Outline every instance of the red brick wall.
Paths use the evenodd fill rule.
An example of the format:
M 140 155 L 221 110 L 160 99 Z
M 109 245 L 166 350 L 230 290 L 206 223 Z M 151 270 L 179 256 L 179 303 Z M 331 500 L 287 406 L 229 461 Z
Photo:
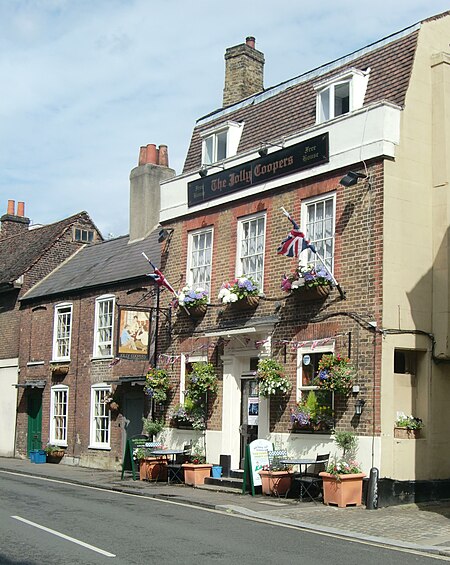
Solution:
M 264 275 L 264 297 L 254 314 L 254 318 L 278 315 L 280 320 L 272 337 L 274 355 L 286 364 L 287 371 L 294 385 L 296 381 L 297 351 L 291 347 L 297 342 L 336 336 L 336 353 L 347 354 L 350 334 L 352 347 L 352 359 L 358 370 L 357 382 L 362 390 L 358 396 L 366 401 L 362 416 L 356 420 L 354 414 L 355 396 L 346 400 L 336 398 L 336 424 L 338 429 L 355 429 L 359 435 L 379 434 L 380 360 L 379 335 L 375 338 L 368 321 L 381 322 L 382 278 L 383 164 L 374 162 L 368 166 L 372 181 L 370 190 L 364 181 L 345 189 L 339 182 L 346 170 L 291 184 L 268 193 L 228 204 L 226 208 L 211 208 L 211 213 L 193 214 L 190 218 L 169 222 L 174 231 L 169 248 L 165 248 L 164 273 L 177 289 L 184 285 L 186 273 L 188 232 L 203 227 L 214 226 L 211 306 L 202 322 L 193 323 L 181 310 L 174 318 L 173 340 L 160 341 L 161 350 L 172 356 L 188 351 L 193 338 L 198 341 L 205 331 L 214 331 L 220 322 L 233 321 L 234 314 L 228 308 L 218 304 L 217 295 L 223 281 L 232 279 L 235 273 L 237 232 L 237 222 L 241 217 L 264 210 L 267 215 Z M 335 288 L 325 303 L 297 304 L 280 290 L 281 276 L 295 267 L 295 261 L 276 254 L 276 249 L 292 227 L 279 210 L 282 205 L 297 221 L 301 221 L 300 214 L 302 200 L 336 190 L 335 262 L 334 275 L 347 295 L 343 301 Z M 272 409 L 272 429 L 279 432 L 287 431 L 290 410 L 295 404 L 296 391 L 294 387 L 282 413 Z M 221 397 L 220 393 L 209 427 L 220 430 Z M 179 366 L 175 363 L 171 368 L 174 381 L 179 380 Z M 281 342 L 286 340 L 291 343 L 286 352 Z M 279 400 L 275 400 L 272 407 L 279 406 Z

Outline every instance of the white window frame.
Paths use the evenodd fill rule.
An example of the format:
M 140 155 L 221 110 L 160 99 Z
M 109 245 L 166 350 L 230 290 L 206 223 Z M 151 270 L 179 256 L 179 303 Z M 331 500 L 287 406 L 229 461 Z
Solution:
M 72 303 L 63 303 L 55 305 L 54 318 L 53 344 L 52 361 L 70 361 L 72 327 L 73 321 L 73 307 Z M 68 335 L 64 337 L 59 336 L 60 323 L 60 317 L 67 314 L 69 314 L 70 320 Z M 58 355 L 59 349 L 59 342 L 65 340 L 66 340 L 67 349 L 68 355 Z M 70 312 L 62 312 L 67 309 Z
M 265 253 L 267 222 L 267 214 L 264 212 L 255 214 L 238 219 L 237 255 L 236 264 L 236 277 L 245 276 L 251 277 L 257 283 L 259 291 L 263 291 L 264 279 Z M 253 255 L 261 255 L 262 261 L 260 272 L 260 279 L 250 272 L 244 272 L 243 264 L 245 258 L 242 254 L 242 245 L 244 233 L 244 224 L 254 221 L 259 221 L 257 220 L 264 219 L 264 235 L 263 248 L 261 252 Z M 249 258 L 249 255 L 245 256 Z
M 317 93 L 316 108 L 316 123 L 323 123 L 338 117 L 346 115 L 357 109 L 362 108 L 369 78 L 370 72 L 370 68 L 364 71 L 355 68 L 351 68 L 343 71 L 335 76 L 315 84 L 314 87 Z M 335 88 L 347 83 L 349 87 L 349 107 L 348 112 L 337 114 L 335 112 Z M 328 96 L 328 114 L 324 115 L 322 109 L 323 99 Z
M 334 192 L 303 200 L 301 204 L 301 216 L 302 220 L 301 225 L 302 230 L 307 238 L 311 241 L 325 262 L 325 266 L 332 275 L 334 267 L 335 245 L 336 209 L 336 193 Z M 311 225 L 308 220 L 308 207 L 326 201 L 332 201 L 333 209 L 331 236 L 325 237 L 323 229 L 323 236 L 319 240 L 315 231 L 311 229 Z M 308 249 L 301 254 L 300 260 L 300 264 L 304 265 L 308 264 L 312 264 L 316 267 L 320 267 L 322 263 L 317 254 Z M 331 254 L 325 255 L 322 251 L 321 241 L 325 242 L 331 239 Z
M 203 229 L 194 231 L 188 234 L 188 257 L 187 274 L 186 278 L 190 287 L 194 288 L 202 287 L 208 292 L 208 296 L 211 296 L 211 278 L 213 254 L 214 232 L 213 227 Z M 199 266 L 194 267 L 193 263 L 194 243 L 194 238 L 203 234 L 207 234 L 211 232 L 211 237 L 210 258 L 209 265 L 205 263 L 201 266 L 205 269 L 209 268 L 208 276 L 203 280 L 198 280 L 194 283 L 194 273 L 195 269 L 199 269 Z M 208 278 L 209 276 L 209 280 L 205 280 Z
M 69 387 L 65 385 L 56 385 L 51 388 L 50 417 L 50 444 L 57 445 L 63 447 L 67 447 L 68 421 L 69 393 Z M 62 437 L 57 438 L 57 428 L 62 430 Z M 64 401 L 60 402 L 60 397 L 64 397 Z M 60 406 L 65 406 L 61 413 Z M 58 418 L 62 424 L 57 425 Z
M 190 355 L 182 352 L 181 356 L 180 379 L 180 403 L 183 404 L 185 400 L 186 380 L 187 375 L 186 366 L 187 363 L 204 362 L 208 362 L 208 359 L 206 355 Z
M 110 294 L 104 295 L 97 298 L 95 304 L 94 336 L 93 355 L 94 358 L 109 358 L 113 356 L 114 330 L 115 300 L 115 296 Z M 111 314 L 111 324 L 103 327 L 100 326 L 100 313 L 102 306 L 107 303 L 112 303 Z M 102 330 L 107 330 L 110 329 L 110 339 L 102 341 L 100 337 Z M 103 354 L 101 350 L 102 347 L 110 347 L 110 353 Z
M 75 227 L 74 230 L 74 241 L 76 241 L 80 243 L 92 243 L 95 239 L 95 234 L 94 230 L 77 227 Z M 77 237 L 77 231 L 78 232 L 78 236 L 80 237 Z
M 110 449 L 111 441 L 111 415 L 107 404 L 102 402 L 100 397 L 104 397 L 111 393 L 111 386 L 104 383 L 99 383 L 91 387 L 90 427 L 90 441 L 89 448 L 102 449 Z M 97 432 L 103 429 L 107 431 L 107 441 L 99 441 L 97 438 Z M 107 423 L 107 428 L 98 427 L 99 419 L 104 423 Z
M 215 128 L 205 131 L 200 134 L 202 139 L 202 165 L 211 165 L 219 161 L 223 161 L 229 157 L 236 155 L 244 124 L 244 122 L 239 123 L 231 121 L 228 121 Z M 219 160 L 217 153 L 218 148 L 217 137 L 226 132 L 226 145 L 225 156 L 221 156 Z M 212 153 L 211 160 L 208 156 L 207 145 L 210 141 L 212 144 Z
M 301 399 L 303 390 L 307 392 L 313 390 L 313 391 L 318 390 L 318 386 L 302 386 L 303 366 L 303 358 L 305 355 L 318 354 L 334 354 L 335 348 L 335 343 L 333 342 L 328 345 L 323 345 L 314 347 L 302 347 L 297 350 L 297 376 L 296 397 L 296 401 L 300 403 Z M 334 394 L 333 396 L 333 405 L 334 403 Z

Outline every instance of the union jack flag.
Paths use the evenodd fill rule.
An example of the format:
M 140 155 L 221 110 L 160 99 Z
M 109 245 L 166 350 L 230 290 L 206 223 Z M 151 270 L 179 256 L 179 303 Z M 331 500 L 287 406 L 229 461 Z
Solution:
M 154 272 L 146 275 L 153 279 L 156 284 L 160 287 L 165 287 L 177 297 L 177 293 L 167 280 L 160 270 L 155 267 L 155 266 L 146 255 L 145 253 L 141 253 L 147 260 L 150 264 L 154 270 Z
M 281 243 L 277 250 L 277 253 L 289 257 L 299 257 L 301 252 L 307 249 L 311 249 L 312 253 L 316 253 L 315 247 L 306 238 L 304 234 L 300 229 L 298 225 L 284 208 L 281 208 L 283 212 L 293 225 L 293 228 L 285 239 Z

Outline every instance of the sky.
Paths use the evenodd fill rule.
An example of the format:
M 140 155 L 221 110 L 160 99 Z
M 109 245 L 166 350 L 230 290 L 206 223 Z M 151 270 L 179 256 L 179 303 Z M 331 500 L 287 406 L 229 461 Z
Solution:
M 86 210 L 106 238 L 129 233 L 129 173 L 137 165 L 140 146 L 151 143 L 168 145 L 170 167 L 181 173 L 195 120 L 221 107 L 224 82 L 224 55 L 226 48 L 243 43 L 248 35 L 256 37 L 256 48 L 265 54 L 264 87 L 268 88 L 349 53 L 449 8 L 448 0 L 380 0 L 370 3 L 359 0 L 324 0 L 313 2 L 302 0 L 229 0 L 222 2 L 210 0 L 0 0 L 0 216 L 6 212 L 8 199 L 25 202 L 25 214 L 33 224 L 47 224 Z

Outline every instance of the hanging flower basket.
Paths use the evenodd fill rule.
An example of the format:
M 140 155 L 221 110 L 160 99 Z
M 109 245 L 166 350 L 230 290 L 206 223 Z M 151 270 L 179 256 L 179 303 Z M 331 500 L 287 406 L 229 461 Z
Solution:
M 223 283 L 220 291 L 218 297 L 223 304 L 233 304 L 236 308 L 243 309 L 256 308 L 259 303 L 259 290 L 257 285 L 251 277 L 242 276 L 236 279 L 232 282 L 227 282 Z
M 200 304 L 200 305 L 188 308 L 189 315 L 193 318 L 198 319 L 202 317 L 206 314 L 207 310 L 207 304 Z
M 356 370 L 349 358 L 339 355 L 327 354 L 322 356 L 318 366 L 318 372 L 314 383 L 320 388 L 345 395 L 349 395 L 353 384 L 353 380 L 356 374 Z
M 240 310 L 244 310 L 255 309 L 259 304 L 260 297 L 258 296 L 245 296 L 245 297 L 241 299 L 236 302 L 232 303 L 234 308 Z
M 273 395 L 286 395 L 292 390 L 292 385 L 284 373 L 284 367 L 277 361 L 270 358 L 260 359 L 258 363 L 258 367 L 256 372 L 256 376 L 258 380 L 259 388 L 259 394 L 265 397 L 269 397 Z
M 316 301 L 323 300 L 327 298 L 330 292 L 331 287 L 329 285 L 323 286 L 318 285 L 310 287 L 308 286 L 302 286 L 292 290 L 290 295 L 303 302 L 310 301 Z
M 205 315 L 207 310 L 208 292 L 202 288 L 192 288 L 187 285 L 179 292 L 177 302 L 182 311 L 186 309 L 192 318 L 199 318 Z

